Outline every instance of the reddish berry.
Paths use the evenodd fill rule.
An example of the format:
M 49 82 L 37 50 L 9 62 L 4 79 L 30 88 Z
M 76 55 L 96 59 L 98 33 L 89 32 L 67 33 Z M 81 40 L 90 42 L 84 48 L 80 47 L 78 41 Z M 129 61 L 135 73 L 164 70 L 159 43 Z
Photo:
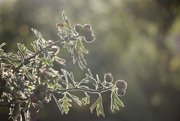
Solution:
M 56 26 L 62 28 L 64 27 L 64 24 L 60 22 L 61 23 L 57 23 Z

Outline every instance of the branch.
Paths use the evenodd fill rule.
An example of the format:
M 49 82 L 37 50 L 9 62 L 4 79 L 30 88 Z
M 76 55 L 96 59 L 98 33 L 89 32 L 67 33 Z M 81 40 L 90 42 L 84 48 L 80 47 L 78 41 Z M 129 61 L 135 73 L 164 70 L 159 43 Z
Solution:
M 62 93 L 68 91 L 80 91 L 92 93 L 101 93 L 106 92 L 112 89 L 112 87 L 106 88 L 100 90 L 96 90 L 90 89 L 83 87 L 77 88 L 79 87 L 75 87 L 75 88 L 64 89 L 60 90 L 49 91 L 46 93 Z
M 19 71 L 20 68 L 24 65 L 28 64 L 32 58 L 36 58 L 34 57 L 43 51 L 51 47 L 52 46 L 57 44 L 61 42 L 62 41 L 58 40 L 45 47 L 38 51 L 33 55 L 30 57 L 26 59 L 24 59 L 26 60 L 17 67 L 12 70 L 15 72 Z
M 0 102 L 0 107 L 14 107 L 9 104 L 1 104 Z

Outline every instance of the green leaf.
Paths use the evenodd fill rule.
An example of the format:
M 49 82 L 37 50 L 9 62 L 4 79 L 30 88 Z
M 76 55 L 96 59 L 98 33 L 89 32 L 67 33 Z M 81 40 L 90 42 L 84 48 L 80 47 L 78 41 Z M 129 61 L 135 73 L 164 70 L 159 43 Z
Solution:
M 68 113 L 70 109 L 69 108 L 73 106 L 69 103 L 73 101 L 69 98 L 68 98 L 66 94 L 65 93 L 64 96 L 62 99 L 59 99 L 59 102 L 63 104 L 61 104 L 63 110 L 62 111 L 62 115 L 63 113 L 68 114 Z
M 0 49 L 0 55 L 1 57 L 4 53 L 4 50 L 2 49 Z
M 114 112 L 115 109 L 119 110 L 119 106 L 122 107 L 124 107 L 124 104 L 123 103 L 119 98 L 115 92 L 112 92 L 111 95 L 111 107 L 110 108 L 113 113 L 114 113 Z
M 90 96 L 85 92 L 84 92 L 86 96 L 87 97 L 82 98 L 82 104 L 85 105 L 90 103 Z
M 104 118 L 105 116 L 105 115 L 102 103 L 102 97 L 99 93 L 99 97 L 96 101 L 90 108 L 91 114 L 93 111 L 95 107 L 96 109 L 97 115 L 98 117 L 102 115 Z
M 77 41 L 77 45 L 81 51 L 87 54 L 90 52 L 84 47 L 84 46 L 81 40 L 80 39 Z
M 19 51 L 24 52 L 26 52 L 27 49 L 24 44 L 18 43 L 17 44 Z
M 48 58 L 43 57 L 42 59 L 41 57 L 41 60 L 44 64 L 48 66 L 52 66 L 53 65 L 51 60 L 52 59 Z
M 79 97 L 76 96 L 69 93 L 67 93 L 78 105 L 82 106 L 82 102 L 80 101 Z
M 67 42 L 63 42 L 64 45 L 62 46 L 67 49 L 68 52 L 71 52 L 71 47 Z

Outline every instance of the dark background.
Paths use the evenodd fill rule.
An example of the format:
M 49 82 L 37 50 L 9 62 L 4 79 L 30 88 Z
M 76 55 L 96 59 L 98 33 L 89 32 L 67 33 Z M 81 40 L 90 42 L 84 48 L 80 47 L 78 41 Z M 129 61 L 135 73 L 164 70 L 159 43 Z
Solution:
M 6 42 L 5 51 L 16 51 L 17 49 L 16 43 L 18 42 L 26 44 L 30 48 L 31 48 L 29 43 L 36 39 L 30 29 L 33 28 L 38 29 L 43 35 L 45 39 L 57 40 L 58 38 L 57 34 L 58 32 L 55 26 L 57 22 L 62 21 L 61 12 L 64 10 L 70 19 L 72 24 L 84 24 L 86 23 L 91 24 L 96 36 L 96 41 L 91 44 L 86 44 L 86 48 L 91 52 L 85 57 L 88 63 L 88 67 L 92 70 L 93 74 L 99 74 L 101 79 L 103 78 L 103 74 L 106 73 L 111 72 L 115 79 L 122 79 L 127 81 L 128 85 L 126 96 L 121 98 L 125 105 L 120 111 L 116 111 L 114 114 L 110 112 L 110 102 L 109 95 L 104 95 L 103 103 L 106 116 L 105 118 L 96 116 L 96 112 L 91 114 L 89 109 L 90 105 L 81 108 L 74 103 L 68 115 L 61 115 L 53 101 L 49 104 L 46 104 L 44 109 L 39 112 L 39 121 L 180 121 L 180 37 L 180 0 L 0 0 L 0 42 Z M 76 67 L 72 67 L 70 57 L 62 51 L 61 56 L 67 59 L 67 70 L 73 71 L 77 80 L 83 77 L 81 70 Z M 4 108 L 0 108 L 0 121 L 6 121 L 8 118 L 8 109 Z

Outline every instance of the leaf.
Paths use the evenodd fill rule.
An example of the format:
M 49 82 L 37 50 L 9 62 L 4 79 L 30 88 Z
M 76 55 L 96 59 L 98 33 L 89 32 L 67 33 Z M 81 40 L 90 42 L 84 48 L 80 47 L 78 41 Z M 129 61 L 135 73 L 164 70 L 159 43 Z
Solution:
M 62 115 L 63 113 L 68 114 L 68 113 L 70 109 L 69 108 L 73 106 L 69 103 L 73 101 L 69 98 L 68 98 L 66 94 L 65 93 L 64 96 L 62 99 L 59 99 L 59 102 L 63 104 L 61 104 L 63 110 L 62 111 Z
M 6 43 L 2 43 L 1 45 L 0 43 L 0 48 L 2 48 L 5 44 L 6 46 Z
M 76 96 L 69 93 L 67 93 L 78 105 L 82 106 L 82 102 L 80 101 L 79 97 Z
M 90 103 L 90 96 L 85 92 L 84 92 L 86 96 L 87 97 L 82 98 L 82 104 L 85 105 Z
M 41 60 L 44 64 L 48 66 L 52 66 L 53 65 L 51 60 L 52 59 L 48 58 L 43 57 L 42 59 L 41 57 Z
M 61 104 L 57 98 L 53 95 L 53 97 L 58 108 L 60 112 L 62 112 L 62 108 Z
M 87 54 L 89 53 L 88 49 L 87 51 L 83 44 L 81 40 L 80 39 L 77 41 L 77 45 L 81 51 Z
M 40 32 L 35 29 L 31 28 L 33 29 L 31 29 L 36 36 L 40 39 L 42 39 L 42 36 Z
M 124 107 L 124 104 L 123 103 L 119 98 L 115 92 L 112 92 L 111 95 L 111 107 L 110 108 L 113 113 L 114 113 L 114 112 L 115 109 L 119 110 L 119 106 L 122 107 Z
M 55 56 L 55 58 L 54 58 L 56 62 L 57 62 L 62 65 L 65 65 L 66 60 L 58 57 L 59 56 Z
M 24 52 L 26 52 L 27 49 L 24 44 L 18 43 L 17 44 L 19 51 Z
M 73 73 L 71 72 L 67 72 L 66 70 L 62 69 L 61 69 L 64 75 L 66 82 L 66 86 L 67 84 L 66 88 L 71 88 L 75 86 L 76 86 L 76 84 Z M 70 79 L 71 82 L 69 82 L 69 79 Z M 69 78 L 68 78 L 68 77 L 69 77 Z
M 97 116 L 99 117 L 101 114 L 104 118 L 105 116 L 105 115 L 102 103 L 102 97 L 99 93 L 99 97 L 96 101 L 90 108 L 91 114 L 93 112 L 94 108 L 96 108 Z
M 68 52 L 71 52 L 71 47 L 67 42 L 63 42 L 64 45 L 62 46 L 67 49 Z

